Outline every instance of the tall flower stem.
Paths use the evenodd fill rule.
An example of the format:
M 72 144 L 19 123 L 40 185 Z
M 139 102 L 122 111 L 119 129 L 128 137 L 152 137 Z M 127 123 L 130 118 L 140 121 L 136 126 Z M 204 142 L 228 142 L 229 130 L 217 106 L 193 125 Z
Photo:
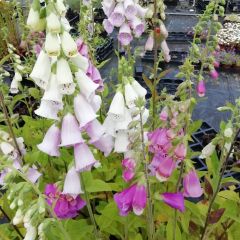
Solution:
M 97 225 L 92 209 L 90 202 L 89 196 L 86 190 L 86 189 L 83 177 L 81 173 L 80 172 L 81 185 L 84 192 L 85 198 L 87 205 L 88 212 L 92 223 L 94 228 L 94 232 L 95 238 L 96 240 L 100 240 L 101 239 L 99 235 L 98 228 L 97 230 Z
M 143 127 L 142 112 L 140 108 L 140 121 L 141 133 L 142 151 L 143 156 L 144 172 L 145 177 L 146 181 L 147 191 L 147 216 L 148 234 L 148 240 L 153 240 L 154 232 L 154 228 L 153 213 L 153 209 L 151 195 L 149 179 L 148 170 L 148 163 L 146 157 L 145 147 L 144 140 L 144 134 Z
M 155 124 L 156 108 L 156 90 L 157 74 L 158 64 L 157 47 L 157 34 L 155 30 L 157 25 L 157 0 L 154 0 L 154 9 L 153 22 L 154 40 L 154 59 L 153 76 L 153 82 L 152 99 L 152 130 L 156 129 L 155 128 Z
M 234 143 L 236 142 L 237 138 L 240 133 L 240 129 L 239 128 L 235 136 L 230 148 L 224 161 L 222 165 L 221 173 L 218 180 L 216 189 L 210 201 L 207 213 L 207 215 L 204 226 L 200 239 L 203 240 L 205 237 L 206 231 L 208 226 L 208 222 L 210 217 L 211 212 L 214 202 L 221 187 L 221 182 L 226 169 L 229 157 L 234 147 Z M 220 159 L 223 160 L 224 156 Z M 221 162 L 223 161 L 219 161 Z
M 16 139 L 16 137 L 13 130 L 11 121 L 4 101 L 4 96 L 1 90 L 0 91 L 0 104 L 2 108 L 5 118 L 6 125 L 7 125 L 9 129 L 9 133 L 11 137 L 12 138 L 16 149 L 17 149 L 18 153 L 24 163 L 23 157 L 17 142 Z

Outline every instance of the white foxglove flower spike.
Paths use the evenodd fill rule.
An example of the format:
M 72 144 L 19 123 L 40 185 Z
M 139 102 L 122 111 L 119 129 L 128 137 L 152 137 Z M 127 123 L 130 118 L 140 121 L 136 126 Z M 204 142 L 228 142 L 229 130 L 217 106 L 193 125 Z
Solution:
M 88 59 L 80 54 L 78 53 L 75 57 L 71 57 L 70 60 L 73 63 L 85 73 L 87 72 L 89 66 Z
M 55 6 L 57 10 L 57 12 L 58 12 L 60 16 L 65 16 L 65 15 L 67 11 L 67 9 L 63 2 L 63 0 L 57 0 L 55 4 Z
M 61 29 L 61 25 L 58 17 L 55 13 L 51 12 L 49 15 L 49 17 L 48 15 L 46 19 L 47 21 L 47 29 L 49 32 L 57 34 L 60 33 Z
M 60 92 L 63 94 L 65 94 L 70 95 L 74 93 L 75 89 L 75 84 L 73 81 L 72 73 L 67 61 L 63 58 L 61 58 L 61 59 L 57 61 L 57 67 L 56 71 L 57 83 L 59 87 Z
M 94 83 L 83 71 L 80 70 L 75 74 L 78 85 L 80 89 L 81 94 L 84 95 L 87 100 L 88 100 L 92 99 L 93 95 L 95 95 L 95 91 L 98 87 L 98 84 Z
M 123 94 L 119 91 L 117 91 L 111 103 L 108 113 L 108 115 L 112 120 L 117 121 L 122 121 L 124 120 L 125 112 L 125 106 Z
M 39 87 L 43 89 L 46 89 L 50 78 L 51 70 L 51 64 L 49 56 L 42 50 L 39 55 L 32 71 L 30 75 L 30 76 Z
M 131 82 L 132 87 L 135 91 L 137 93 L 138 97 L 142 98 L 146 98 L 145 97 L 147 93 L 147 90 L 143 87 L 135 80 L 133 80 L 132 84 Z
M 130 83 L 127 83 L 125 86 L 125 97 L 126 103 L 129 108 L 131 108 L 135 107 L 135 101 L 138 97 L 137 93 L 136 92 Z
M 116 124 L 115 130 L 117 131 L 120 130 L 127 130 L 128 128 L 128 126 L 132 120 L 132 118 L 130 112 L 127 108 L 125 108 L 125 112 L 124 119 L 123 121 L 118 121 Z
M 50 57 L 59 56 L 60 52 L 60 43 L 58 35 L 54 34 L 49 32 L 48 34 L 47 32 L 45 44 L 45 49 L 47 53 Z

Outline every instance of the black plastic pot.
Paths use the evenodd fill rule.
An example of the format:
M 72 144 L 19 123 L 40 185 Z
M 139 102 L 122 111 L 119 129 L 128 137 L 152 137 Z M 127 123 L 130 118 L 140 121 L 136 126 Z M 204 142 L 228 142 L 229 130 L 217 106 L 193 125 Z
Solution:
M 112 54 L 113 50 L 113 40 L 112 38 L 108 38 L 106 42 L 102 45 L 98 46 L 96 49 L 96 58 L 98 62 L 101 62 L 105 60 Z
M 185 42 L 188 41 L 192 41 L 193 37 L 194 36 L 185 32 L 169 32 L 168 35 L 167 41 L 181 42 L 181 41 Z

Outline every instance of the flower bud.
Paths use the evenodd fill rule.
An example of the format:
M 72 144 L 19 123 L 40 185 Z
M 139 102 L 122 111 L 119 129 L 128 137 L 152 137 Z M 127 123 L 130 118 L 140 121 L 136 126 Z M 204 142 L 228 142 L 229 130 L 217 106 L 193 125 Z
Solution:
M 228 138 L 232 137 L 233 133 L 233 132 L 232 128 L 226 128 L 224 131 L 224 136 Z

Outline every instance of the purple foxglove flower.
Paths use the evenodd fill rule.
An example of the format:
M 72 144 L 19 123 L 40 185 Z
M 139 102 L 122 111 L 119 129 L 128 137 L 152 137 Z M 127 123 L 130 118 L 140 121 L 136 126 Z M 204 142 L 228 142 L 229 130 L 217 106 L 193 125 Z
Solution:
M 137 215 L 141 215 L 143 212 L 146 206 L 147 198 L 146 186 L 144 185 L 137 185 L 136 188 L 135 193 L 134 195 L 132 204 L 133 208 L 133 212 Z
M 148 38 L 145 44 L 145 51 L 152 51 L 153 50 L 154 42 L 153 33 L 150 33 Z
M 182 160 L 186 157 L 187 151 L 187 150 L 186 146 L 182 143 L 180 145 L 179 143 L 176 147 L 174 151 L 174 153 L 178 160 Z
M 29 180 L 33 183 L 35 183 L 42 174 L 35 168 L 37 167 L 31 167 L 33 168 L 29 168 L 27 172 L 27 176 L 28 180 Z
M 41 51 L 42 51 L 42 46 L 39 44 L 35 44 L 33 47 L 35 53 L 37 57 L 39 56 Z
M 39 150 L 51 156 L 55 156 L 59 157 L 60 155 L 59 149 L 60 139 L 60 134 L 61 134 L 59 129 L 54 123 L 48 130 L 41 144 L 38 144 L 37 146 Z
M 118 39 L 123 46 L 126 46 L 130 44 L 130 43 L 133 39 L 133 37 L 131 33 L 131 30 L 128 24 L 127 23 L 123 23 L 120 28 L 118 36 Z
M 139 18 L 135 17 L 131 20 L 131 28 L 133 29 L 134 33 L 137 38 L 141 36 L 144 31 L 145 26 L 144 24 Z
M 72 196 L 74 198 L 78 197 L 76 196 L 83 193 L 83 189 L 82 191 L 81 187 L 79 174 L 73 166 L 68 172 L 65 178 L 63 190 L 63 194 L 68 194 Z
M 103 7 L 102 8 L 106 16 L 109 17 L 113 11 L 115 6 L 115 1 L 113 0 L 103 0 L 101 3 Z
M 90 170 L 92 166 L 96 163 L 96 161 L 91 151 L 88 146 L 84 143 L 80 144 L 76 144 L 74 147 L 74 153 L 75 163 L 76 171 L 81 172 L 85 171 Z
M 97 115 L 96 116 L 95 112 L 89 102 L 80 94 L 74 98 L 74 109 L 75 115 L 79 123 L 81 128 L 85 126 L 88 123 L 95 119 L 96 119 Z
M 122 166 L 128 169 L 133 170 L 135 169 L 136 165 L 136 163 L 134 159 L 132 158 L 126 158 L 122 160 Z
M 132 209 L 132 205 L 133 199 L 136 189 L 137 185 L 135 184 L 130 187 L 126 189 L 119 193 L 114 194 L 114 201 L 115 201 L 117 205 L 121 216 L 126 216 Z
M 108 113 L 109 118 L 115 121 L 123 121 L 125 118 L 125 103 L 123 94 L 119 91 L 118 90 L 112 100 Z
M 156 171 L 156 178 L 161 181 L 166 181 L 171 175 L 176 166 L 175 160 L 174 162 L 171 157 L 167 156 L 162 157 L 160 154 L 159 158 L 160 157 L 159 161 L 159 165 Z
M 5 183 L 4 179 L 8 172 L 8 171 L 9 170 L 5 169 L 1 171 L 0 174 L 0 187 L 2 185 L 3 187 Z
M 90 143 L 95 142 L 100 139 L 100 137 L 104 134 L 105 130 L 105 129 L 97 119 L 94 119 L 94 120 L 88 123 L 84 128 L 90 138 L 91 138 Z
M 52 205 L 55 200 L 60 193 L 57 188 L 55 184 L 47 184 L 45 187 L 44 193 L 47 197 L 47 201 L 49 205 Z
M 197 85 L 197 90 L 196 88 L 198 96 L 200 97 L 204 97 L 206 92 L 205 84 L 203 80 L 200 80 Z
M 213 79 L 217 79 L 219 76 L 218 72 L 214 69 L 210 71 L 210 75 Z
M 180 192 L 176 193 L 163 193 L 162 196 L 163 201 L 168 205 L 173 208 L 177 209 L 182 212 L 184 212 L 185 208 L 184 203 L 184 198 L 182 193 Z
M 98 88 L 97 89 L 98 91 L 102 91 L 104 87 L 102 78 L 98 69 L 89 61 L 89 67 L 87 73 L 87 75 L 94 83 L 98 84 Z
M 83 56 L 88 58 L 88 48 L 87 46 L 83 41 L 81 37 L 80 37 L 76 40 L 77 48 L 78 48 L 78 52 Z
M 125 20 L 124 13 L 124 9 L 123 2 L 122 4 L 121 2 L 117 4 L 113 11 L 108 19 L 111 24 L 116 27 L 120 27 L 124 22 Z
M 125 169 L 123 172 L 122 176 L 125 182 L 128 182 L 134 177 L 135 173 L 133 170 L 129 169 Z
M 62 107 L 63 105 L 56 102 L 44 100 L 42 98 L 40 105 L 40 107 L 36 110 L 34 112 L 36 115 L 50 119 L 57 120 L 59 119 L 57 115 L 58 115 L 59 110 L 63 108 Z
M 191 197 L 195 198 L 200 197 L 203 193 L 203 191 L 201 187 L 199 179 L 196 172 L 193 170 L 189 171 L 184 177 L 183 181 L 184 193 L 183 193 L 185 197 Z
M 60 146 L 64 146 L 69 147 L 67 146 L 72 146 L 79 143 L 83 143 L 84 141 L 81 135 L 81 132 L 79 128 L 79 125 L 76 119 L 71 113 L 67 113 L 63 118 L 62 122 L 61 135 L 61 142 Z
M 167 121 L 168 117 L 168 113 L 166 108 L 164 108 L 161 112 L 159 116 L 160 120 L 165 121 Z
M 133 0 L 126 0 L 123 2 L 124 4 L 125 15 L 128 20 L 131 20 L 137 13 L 137 9 L 136 5 Z
M 105 30 L 108 34 L 112 33 L 114 29 L 114 27 L 108 19 L 104 19 L 103 22 L 103 26 Z
M 113 138 L 112 136 L 108 134 L 105 134 L 101 136 L 97 141 L 91 143 L 94 145 L 94 146 L 104 153 L 104 156 L 107 157 L 111 152 L 113 148 L 114 144 Z

